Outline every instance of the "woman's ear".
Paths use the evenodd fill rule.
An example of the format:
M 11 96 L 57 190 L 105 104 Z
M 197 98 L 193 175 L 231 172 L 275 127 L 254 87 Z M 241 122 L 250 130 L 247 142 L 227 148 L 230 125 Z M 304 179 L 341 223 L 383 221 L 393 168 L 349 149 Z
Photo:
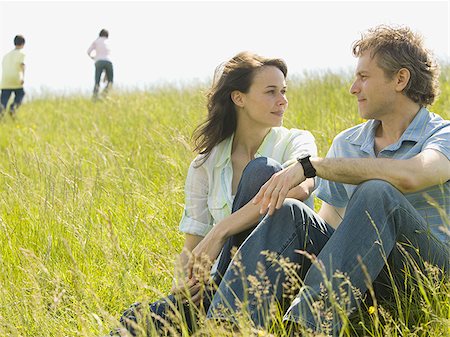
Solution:
M 409 70 L 406 68 L 402 68 L 397 72 L 396 77 L 396 82 L 397 80 L 396 87 L 397 91 L 401 92 L 402 91 L 404 90 L 408 83 L 411 75 Z
M 237 90 L 235 90 L 231 92 L 231 99 L 235 105 L 242 108 L 244 105 L 244 94 L 241 92 Z

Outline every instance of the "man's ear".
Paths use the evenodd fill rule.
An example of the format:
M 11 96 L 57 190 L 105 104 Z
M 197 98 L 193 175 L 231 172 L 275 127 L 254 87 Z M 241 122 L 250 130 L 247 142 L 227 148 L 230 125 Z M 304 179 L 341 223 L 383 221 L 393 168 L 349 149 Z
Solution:
M 396 90 L 399 92 L 403 91 L 407 85 L 410 79 L 411 75 L 409 70 L 405 68 L 401 68 L 397 73 L 395 76 L 396 82 Z
M 231 92 L 231 98 L 234 104 L 237 106 L 242 108 L 244 105 L 244 100 L 243 93 L 237 90 L 235 90 Z

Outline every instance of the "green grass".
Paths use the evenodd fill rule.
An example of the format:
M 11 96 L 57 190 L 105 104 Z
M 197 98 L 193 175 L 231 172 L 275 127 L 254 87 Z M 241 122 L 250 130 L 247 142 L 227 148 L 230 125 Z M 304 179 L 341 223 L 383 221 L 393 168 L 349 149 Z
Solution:
M 189 163 L 194 157 L 190 135 L 206 114 L 203 86 L 181 89 L 163 88 L 149 92 L 116 92 L 106 101 L 94 103 L 85 97 L 50 97 L 34 100 L 23 105 L 15 122 L 6 116 L 0 124 L 0 316 L 0 336 L 100 336 L 116 325 L 121 312 L 135 301 L 154 300 L 167 293 L 170 289 L 174 259 L 183 245 L 183 237 L 177 230 L 184 203 L 184 181 Z M 311 74 L 290 80 L 288 94 L 290 104 L 284 126 L 308 129 L 315 135 L 320 154 L 324 156 L 336 133 L 362 121 L 358 115 L 355 100 L 348 92 L 350 77 L 345 74 Z M 450 320 L 450 283 L 423 279 L 419 296 L 414 292 L 414 301 L 403 297 L 402 310 L 381 311 L 382 330 L 377 325 L 375 315 L 364 312 L 351 320 L 354 327 L 345 333 L 372 336 L 400 336 L 408 333 L 413 336 L 444 336 Z M 442 94 L 431 110 L 450 119 L 450 68 L 446 67 L 442 75 Z M 204 335 L 219 331 L 210 327 Z

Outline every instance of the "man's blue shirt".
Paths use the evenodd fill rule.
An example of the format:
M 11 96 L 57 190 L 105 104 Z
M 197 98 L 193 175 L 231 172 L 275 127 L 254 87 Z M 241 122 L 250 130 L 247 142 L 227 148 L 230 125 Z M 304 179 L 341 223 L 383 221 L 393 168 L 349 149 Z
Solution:
M 386 147 L 376 157 L 374 149 L 376 130 L 380 122 L 376 120 L 370 120 L 340 133 L 334 140 L 327 155 L 328 158 L 375 158 L 408 159 L 427 149 L 433 149 L 440 152 L 450 160 L 450 121 L 442 119 L 439 115 L 434 114 L 422 107 L 411 123 L 397 142 Z M 444 226 L 448 231 L 450 224 L 450 180 L 441 185 L 437 185 L 414 193 L 405 194 L 405 196 L 413 206 L 422 216 L 430 226 L 430 230 L 443 242 L 449 242 L 449 237 L 443 230 Z M 333 206 L 340 208 L 345 207 L 357 186 L 329 181 L 319 178 L 316 194 L 320 199 Z

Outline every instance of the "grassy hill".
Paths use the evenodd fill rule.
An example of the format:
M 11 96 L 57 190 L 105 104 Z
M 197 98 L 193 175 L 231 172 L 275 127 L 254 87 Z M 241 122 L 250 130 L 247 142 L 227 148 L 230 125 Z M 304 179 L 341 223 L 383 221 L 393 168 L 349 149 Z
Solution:
M 149 92 L 115 92 L 107 100 L 95 103 L 84 97 L 71 96 L 36 99 L 23 105 L 15 121 L 6 115 L 0 125 L 0 336 L 100 336 L 116 325 L 121 312 L 135 301 L 154 300 L 167 293 L 171 285 L 173 262 L 183 243 L 183 237 L 177 230 L 184 203 L 184 181 L 188 166 L 193 157 L 190 135 L 206 114 L 204 86 L 180 89 L 162 88 Z M 310 73 L 290 80 L 288 94 L 290 104 L 284 125 L 309 130 L 315 135 L 320 155 L 324 155 L 338 132 L 362 121 L 358 115 L 356 101 L 348 92 L 351 79 L 346 74 Z M 371 336 L 444 336 L 450 317 L 449 282 L 425 281 L 417 304 L 406 299 L 402 307 L 386 313 L 379 310 L 382 327 L 378 326 L 378 314 L 366 313 L 351 320 L 353 325 L 346 333 Z M 450 68 L 446 67 L 442 75 L 442 94 L 431 110 L 450 120 Z M 205 330 L 204 335 L 215 334 L 212 330 Z

